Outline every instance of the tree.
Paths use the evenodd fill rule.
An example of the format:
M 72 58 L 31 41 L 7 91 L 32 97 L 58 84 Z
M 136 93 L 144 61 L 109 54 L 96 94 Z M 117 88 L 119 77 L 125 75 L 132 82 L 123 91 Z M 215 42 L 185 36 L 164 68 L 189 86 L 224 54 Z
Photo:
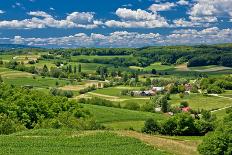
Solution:
M 168 112 L 169 108 L 170 107 L 166 96 L 164 95 L 165 96 L 161 96 L 157 99 L 155 104 L 161 106 L 161 111 L 165 113 Z
M 78 66 L 78 73 L 81 73 L 82 71 L 82 67 L 80 63 Z
M 157 73 L 156 69 L 152 69 L 151 72 L 152 74 L 156 74 Z
M 72 70 L 72 65 L 69 65 L 68 68 L 68 72 L 70 73 L 74 72 Z
M 150 86 L 151 84 L 151 79 L 150 78 L 146 78 L 145 85 L 146 86 Z
M 1 74 L 0 77 L 0 84 L 4 82 L 3 81 Z
M 77 73 L 77 66 L 75 64 L 74 69 L 74 73 Z

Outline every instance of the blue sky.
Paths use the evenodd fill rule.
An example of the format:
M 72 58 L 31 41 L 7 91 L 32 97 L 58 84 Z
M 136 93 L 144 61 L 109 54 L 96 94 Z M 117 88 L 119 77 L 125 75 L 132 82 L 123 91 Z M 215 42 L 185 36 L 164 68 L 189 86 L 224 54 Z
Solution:
M 232 42 L 232 0 L 140 0 L 55 0 L 1 0 L 0 9 L 0 43 L 11 43 L 22 44 L 45 47 L 139 47 L 157 45 L 197 44 L 207 43 L 208 44 Z

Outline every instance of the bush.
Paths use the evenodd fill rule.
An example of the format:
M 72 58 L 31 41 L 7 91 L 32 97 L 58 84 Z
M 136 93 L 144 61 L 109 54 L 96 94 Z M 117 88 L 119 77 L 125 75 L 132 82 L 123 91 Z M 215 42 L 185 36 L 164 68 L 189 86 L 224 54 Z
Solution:
M 229 148 L 229 142 L 230 144 L 232 139 L 229 139 L 229 136 L 223 133 L 219 132 L 215 132 L 215 133 L 208 134 L 203 140 L 202 145 L 201 143 L 198 147 L 198 151 L 203 155 L 230 155 L 232 152 L 231 148 Z
M 216 94 L 220 94 L 224 92 L 225 91 L 218 86 L 216 85 L 210 85 L 207 90 L 208 93 Z
M 162 126 L 162 130 L 161 133 L 167 135 L 186 135 L 184 136 L 195 135 L 196 133 L 196 129 L 194 124 L 194 120 L 191 115 L 184 113 L 179 113 L 165 121 Z
M 54 95 L 55 96 L 63 96 L 68 98 L 72 98 L 74 94 L 73 93 L 72 91 L 66 90 L 68 91 L 59 89 L 53 88 L 50 90 L 50 94 Z
M 186 101 L 181 101 L 180 106 L 180 108 L 184 108 L 189 106 L 188 102 Z
M 19 123 L 19 121 L 18 120 L 9 118 L 8 116 L 4 114 L 0 114 L 0 135 L 2 134 L 6 134 L 6 135 L 19 131 L 27 129 L 23 126 L 23 124 Z
M 142 132 L 148 133 L 152 134 L 150 133 L 158 133 L 160 130 L 160 128 L 158 124 L 154 119 L 150 118 L 151 119 L 146 120 L 144 126 L 142 130 Z

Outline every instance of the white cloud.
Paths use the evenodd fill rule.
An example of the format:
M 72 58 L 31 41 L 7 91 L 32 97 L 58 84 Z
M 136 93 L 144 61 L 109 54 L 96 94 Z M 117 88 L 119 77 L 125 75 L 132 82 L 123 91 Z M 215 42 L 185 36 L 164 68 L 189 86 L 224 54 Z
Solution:
M 179 5 L 189 5 L 189 2 L 186 0 L 180 0 L 176 3 Z
M 120 21 L 113 20 L 109 20 L 105 22 L 105 25 L 109 27 L 115 27 L 134 28 L 149 28 L 164 27 L 168 27 L 168 24 L 165 18 L 163 17 L 162 17 L 156 13 L 151 13 L 144 10 L 139 9 L 135 10 L 128 9 L 124 8 L 120 8 L 116 10 L 116 14 L 120 19 Z
M 166 2 L 166 3 L 157 4 L 153 4 L 149 7 L 149 11 L 150 10 L 154 12 L 161 11 L 166 11 L 171 9 L 171 8 L 176 6 L 176 4 L 175 3 Z
M 93 47 L 97 46 L 102 47 L 137 47 L 153 45 L 159 40 L 160 35 L 157 33 L 152 33 L 142 34 L 135 32 L 120 31 L 116 31 L 107 35 L 93 33 L 89 35 L 83 34 L 85 33 L 80 33 L 73 35 L 61 37 L 47 38 L 24 38 L 20 36 L 16 36 L 12 39 L 11 40 L 12 43 L 17 43 L 30 45 L 37 46 L 66 47 Z
M 213 22 L 217 21 L 216 18 L 224 17 L 225 18 L 232 18 L 232 0 L 196 0 L 196 2 L 190 10 L 189 13 L 192 18 L 195 18 L 200 20 L 203 21 L 209 22 L 208 20 L 209 18 L 212 19 L 214 18 Z
M 80 33 L 73 35 L 61 37 L 39 38 L 26 38 L 19 36 L 15 36 L 12 40 L 11 38 L 11 43 L 24 44 L 35 46 L 54 47 L 138 47 L 158 45 L 166 45 L 189 44 L 205 44 L 203 43 L 212 44 L 219 43 L 232 42 L 232 29 L 220 29 L 217 27 L 210 27 L 212 28 L 207 28 L 200 30 L 192 29 L 188 29 L 176 30 L 169 34 L 165 35 L 161 35 L 158 33 L 144 33 L 121 31 L 117 31 L 106 35 L 102 34 L 94 33 L 88 35 L 84 33 Z M 8 39 L 9 42 L 9 38 Z
M 52 7 L 48 8 L 53 11 L 56 10 Z
M 32 11 L 34 12 L 29 12 L 28 15 L 33 16 L 31 19 L 17 20 L 4 21 L 0 21 L 0 28 L 16 28 L 23 29 L 42 28 L 50 27 L 53 28 L 83 28 L 90 29 L 95 28 L 102 24 L 102 22 L 100 21 L 94 20 L 94 13 L 86 12 L 74 12 L 70 14 L 67 15 L 66 19 L 60 20 L 58 20 L 54 19 L 54 17 L 47 13 L 42 11 Z
M 134 6 L 130 3 L 128 4 L 121 5 L 124 7 L 130 7 Z
M 0 14 L 4 14 L 5 12 L 6 11 L 0 10 Z
M 166 37 L 165 42 L 168 44 L 210 44 L 223 43 L 232 42 L 232 29 L 220 29 L 216 27 L 211 27 L 213 28 L 208 28 L 201 30 L 198 31 L 194 29 L 176 30 L 171 34 Z

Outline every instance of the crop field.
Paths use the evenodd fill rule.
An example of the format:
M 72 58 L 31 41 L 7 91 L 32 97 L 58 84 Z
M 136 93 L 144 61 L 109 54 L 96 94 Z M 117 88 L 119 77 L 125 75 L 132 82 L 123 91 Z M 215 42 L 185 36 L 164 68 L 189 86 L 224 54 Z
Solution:
M 34 136 L 33 133 L 29 133 L 29 136 L 25 131 L 23 134 L 8 136 L 0 136 L 0 146 L 1 150 L 0 153 L 1 155 L 12 154 L 22 155 L 27 154 L 36 154 L 40 155 L 60 154 L 64 155 L 68 154 L 72 155 L 76 154 L 87 155 L 94 155 L 106 154 L 104 155 L 113 154 L 117 155 L 126 154 L 130 155 L 133 154 L 137 154 L 162 155 L 166 154 L 166 152 L 155 149 L 151 146 L 147 145 L 141 141 L 137 139 L 123 136 L 120 136 L 116 134 L 105 132 L 89 132 L 91 133 L 74 132 L 71 134 L 65 135 L 61 133 L 62 136 L 58 135 L 56 136 L 48 134 L 46 136 L 40 135 L 38 131 Z
M 221 108 L 232 105 L 231 99 L 223 98 L 212 96 L 204 96 L 200 94 L 189 94 L 191 95 L 187 95 L 182 99 L 178 96 L 180 95 L 171 95 L 171 99 L 170 102 L 173 106 L 177 106 L 179 105 L 181 101 L 186 101 L 188 102 L 190 107 L 195 110 L 200 109 L 212 110 L 216 109 Z
M 12 70 L 7 68 L 0 67 L 0 75 L 4 78 L 11 78 L 26 77 L 32 77 L 32 74 L 24 72 Z

